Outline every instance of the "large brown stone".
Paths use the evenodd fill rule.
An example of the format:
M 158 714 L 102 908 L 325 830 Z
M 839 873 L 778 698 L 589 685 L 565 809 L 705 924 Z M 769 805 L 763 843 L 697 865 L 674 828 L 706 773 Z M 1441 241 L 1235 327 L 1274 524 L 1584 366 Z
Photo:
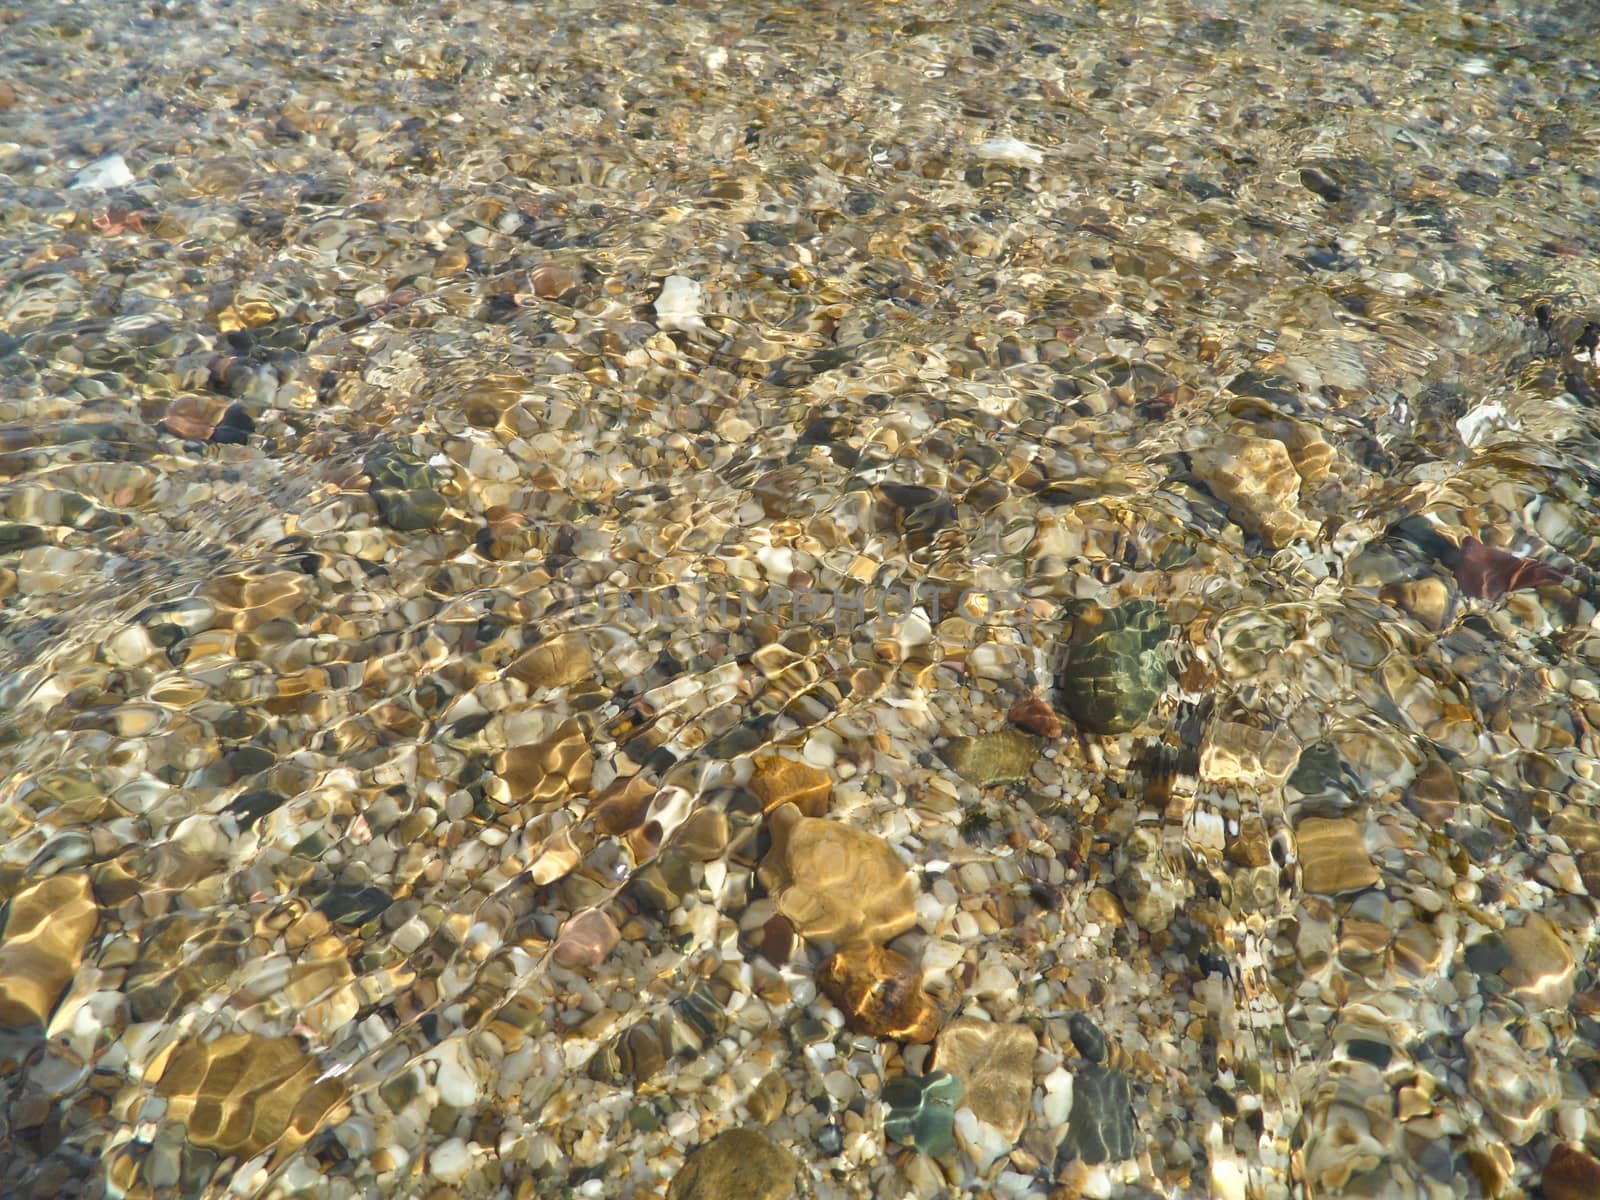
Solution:
M 748 786 L 761 802 L 763 811 L 768 812 L 785 803 L 793 803 L 805 817 L 823 817 L 830 807 L 832 784 L 831 776 L 826 772 L 803 762 L 775 755 L 761 755 L 754 759 L 754 773 Z
M 14 1027 L 44 1026 L 76 973 L 100 916 L 88 874 L 67 873 L 54 875 L 13 895 L 0 946 L 0 1023 Z
M 184 1040 L 153 1060 L 146 1077 L 168 1101 L 167 1118 L 183 1123 L 190 1143 L 221 1155 L 247 1159 L 277 1145 L 292 1151 L 305 1143 L 317 1130 L 328 1113 L 345 1099 L 344 1089 L 335 1079 L 320 1079 L 321 1068 L 315 1059 L 301 1050 L 295 1038 L 235 1033 L 207 1042 Z
M 693 1151 L 668 1188 L 668 1200 L 789 1200 L 796 1195 L 800 1167 L 793 1156 L 758 1131 L 733 1128 Z
M 1380 874 L 1366 849 L 1360 824 L 1349 819 L 1306 818 L 1296 829 L 1296 843 L 1302 871 L 1302 890 L 1308 893 L 1333 895 L 1366 889 L 1378 881 Z
M 1021 1135 L 1029 1113 L 1033 1083 L 1033 1064 L 1038 1048 L 1037 1036 L 1024 1024 L 1002 1024 L 963 1016 L 943 1029 L 936 1043 L 935 1067 L 952 1075 L 963 1084 L 963 1102 L 978 1118 L 996 1127 L 1015 1142 Z
M 916 885 L 905 864 L 888 843 L 881 838 L 836 821 L 802 817 L 792 805 L 782 805 L 772 815 L 773 846 L 760 866 L 760 879 L 774 897 L 779 910 L 804 938 L 840 944 L 887 942 L 915 925 Z

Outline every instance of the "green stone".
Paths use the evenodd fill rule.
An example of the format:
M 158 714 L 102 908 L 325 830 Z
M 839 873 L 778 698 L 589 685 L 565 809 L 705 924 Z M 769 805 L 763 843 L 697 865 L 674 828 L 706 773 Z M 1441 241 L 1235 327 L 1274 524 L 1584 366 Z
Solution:
M 953 1125 L 954 1112 L 964 1094 L 961 1082 L 945 1071 L 935 1071 L 923 1076 L 900 1075 L 884 1085 L 882 1100 L 888 1110 L 883 1121 L 886 1135 L 904 1144 L 912 1145 L 925 1154 L 934 1157 L 955 1152 L 956 1147 Z
M 1027 779 L 1040 753 L 1037 740 L 1018 730 L 1007 729 L 969 737 L 955 737 L 940 751 L 941 757 L 963 778 L 979 787 L 986 787 L 1005 782 L 1017 782 Z
M 1131 600 L 1109 609 L 1091 601 L 1073 601 L 1068 610 L 1066 629 L 1062 638 L 1055 680 L 1059 702 L 1077 724 L 1092 733 L 1113 734 L 1129 731 L 1145 720 L 1166 686 L 1168 661 L 1165 644 L 1173 628 L 1160 605 L 1143 599 Z
M 371 493 L 383 522 L 398 531 L 420 531 L 438 527 L 448 506 L 443 496 L 432 490 L 405 490 L 390 488 L 372 488 Z

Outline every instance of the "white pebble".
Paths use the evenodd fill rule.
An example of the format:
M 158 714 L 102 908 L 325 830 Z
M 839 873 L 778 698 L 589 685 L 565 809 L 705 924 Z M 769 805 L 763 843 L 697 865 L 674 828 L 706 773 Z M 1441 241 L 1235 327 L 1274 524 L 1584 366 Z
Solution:
M 1246 1173 L 1239 1163 L 1230 1158 L 1214 1156 L 1210 1165 L 1211 1193 L 1220 1200 L 1246 1200 Z
M 134 182 L 134 177 L 121 154 L 114 153 L 90 163 L 78 171 L 67 185 L 69 189 L 85 189 L 108 190 L 126 186 Z
M 954 1118 L 956 1132 L 980 1174 L 986 1172 L 993 1163 L 1011 1150 L 1012 1144 L 1001 1131 L 977 1118 L 970 1108 L 962 1107 L 956 1111 Z
M 985 141 L 976 148 L 977 156 L 982 159 L 1017 166 L 1037 166 L 1043 164 L 1043 155 L 1039 150 L 1017 139 L 1010 137 L 997 137 Z
M 444 1142 L 431 1153 L 428 1160 L 429 1172 L 439 1182 L 452 1185 L 464 1181 L 471 1169 L 472 1155 L 467 1143 L 459 1137 L 452 1137 Z
M 474 1068 L 463 1056 L 463 1047 L 458 1039 L 452 1039 L 439 1046 L 434 1055 L 439 1063 L 435 1082 L 441 1102 L 457 1109 L 474 1107 L 480 1099 L 481 1086 Z
M 705 289 L 699 282 L 680 275 L 670 275 L 665 278 L 661 292 L 654 304 L 658 327 L 665 331 L 679 330 L 695 332 L 706 330 L 700 312 L 705 296 Z
M 1055 1127 L 1066 1123 L 1070 1114 L 1073 1095 L 1073 1076 L 1063 1068 L 1059 1066 L 1044 1077 L 1043 1083 L 1045 1091 L 1042 1104 L 1042 1114 L 1048 1126 Z

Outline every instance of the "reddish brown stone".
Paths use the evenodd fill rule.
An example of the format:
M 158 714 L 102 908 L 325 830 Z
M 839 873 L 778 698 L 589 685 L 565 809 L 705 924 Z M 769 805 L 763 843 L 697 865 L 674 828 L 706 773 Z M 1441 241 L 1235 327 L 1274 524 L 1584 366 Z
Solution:
M 1565 1144 L 1558 1144 L 1554 1149 L 1545 1167 L 1542 1180 L 1542 1195 L 1549 1200 L 1596 1200 L 1600 1195 L 1600 1162 L 1586 1153 Z
M 942 1022 L 939 1011 L 922 987 L 922 975 L 906 957 L 885 948 L 859 945 L 845 948 L 827 959 L 817 970 L 818 986 L 845 1014 L 849 1027 L 856 1032 L 912 1043 L 927 1043 L 935 1037 Z
M 1494 600 L 1512 590 L 1570 583 L 1570 579 L 1561 571 L 1544 563 L 1485 545 L 1476 538 L 1468 537 L 1462 542 L 1454 568 L 1457 581 L 1465 594 L 1476 598 Z
M 616 926 L 608 914 L 598 909 L 586 909 L 574 915 L 563 925 L 554 947 L 554 957 L 558 963 L 569 968 L 596 967 L 605 960 L 618 943 L 620 936 Z
M 1008 713 L 1008 720 L 1019 729 L 1039 737 L 1053 740 L 1062 737 L 1063 727 L 1061 719 L 1047 702 L 1035 693 L 1030 692 L 1015 703 Z
M 767 921 L 763 927 L 761 944 L 763 956 L 770 962 L 779 966 L 787 963 L 794 949 L 797 938 L 795 930 L 789 920 L 781 915 L 775 915 Z

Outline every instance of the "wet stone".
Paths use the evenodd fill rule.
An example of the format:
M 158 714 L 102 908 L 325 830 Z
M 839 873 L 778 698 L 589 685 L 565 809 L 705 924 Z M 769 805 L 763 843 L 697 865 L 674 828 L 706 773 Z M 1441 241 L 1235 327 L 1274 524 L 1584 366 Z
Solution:
M 1574 993 L 1575 964 L 1572 953 L 1559 933 L 1547 918 L 1536 913 L 1527 915 L 1522 924 L 1506 929 L 1502 936 L 1508 960 L 1501 973 L 1519 998 L 1534 1008 L 1565 1008 Z
M 1297 539 L 1314 536 L 1317 526 L 1303 515 L 1298 508 L 1301 480 L 1286 445 L 1274 439 L 1225 434 L 1217 436 L 1211 444 L 1190 453 L 1194 473 L 1229 510 L 1230 515 L 1241 528 L 1260 537 L 1267 549 L 1277 550 Z
M 1378 881 L 1379 873 L 1366 848 L 1360 823 L 1350 819 L 1307 818 L 1295 829 L 1297 848 L 1302 870 L 1302 887 L 1304 891 L 1324 895 L 1334 895 L 1366 889 Z
M 1491 1018 L 1469 1030 L 1462 1039 L 1470 1066 L 1468 1084 L 1501 1134 L 1513 1145 L 1525 1144 L 1542 1128 L 1546 1115 L 1559 1098 L 1561 1084 L 1555 1073 L 1517 1043 L 1507 1028 L 1494 1022 Z
M 447 502 L 438 489 L 444 481 L 443 474 L 416 456 L 397 450 L 388 450 L 368 460 L 366 469 L 370 479 L 369 492 L 378 508 L 381 519 L 392 528 L 401 531 L 418 531 L 438 528 L 447 509 Z
M 937 1033 L 942 1016 L 922 987 L 922 973 L 903 955 L 881 947 L 856 945 L 845 948 L 829 957 L 817 968 L 817 983 L 822 992 L 842 1010 L 852 1031 L 912 1043 L 929 1043 Z
M 790 1153 L 759 1132 L 735 1128 L 719 1135 L 690 1154 L 668 1188 L 668 1200 L 785 1200 L 796 1195 L 799 1178 L 799 1165 Z
M 587 643 L 580 634 L 567 633 L 553 637 L 530 648 L 508 665 L 506 674 L 518 680 L 530 689 L 566 687 L 588 677 L 593 671 L 593 660 Z
M 344 1100 L 344 1089 L 335 1079 L 321 1079 L 321 1066 L 290 1037 L 265 1037 L 253 1034 L 229 1034 L 209 1042 L 184 1041 L 153 1063 L 148 1074 L 159 1093 L 168 1099 L 167 1119 L 182 1122 L 190 1143 L 226 1155 L 248 1158 L 279 1144 L 291 1150 L 305 1143 L 331 1109 Z
M 19 892 L 10 899 L 3 933 L 0 937 L 0 1023 L 15 1028 L 46 1025 L 57 1003 L 76 973 L 100 916 L 89 875 L 65 873 L 52 876 Z
M 1093 1021 L 1082 1013 L 1073 1013 L 1069 1019 L 1069 1031 L 1074 1047 L 1080 1055 L 1090 1063 L 1102 1063 L 1106 1058 L 1108 1047 L 1105 1035 Z
M 1074 601 L 1067 606 L 1065 631 L 1060 644 L 1055 679 L 1057 700 L 1079 726 L 1096 734 L 1126 733 L 1144 721 L 1167 685 L 1167 659 L 1163 645 L 1171 632 L 1171 625 L 1160 605 L 1148 600 L 1130 600 L 1110 609 L 1088 601 Z
M 353 928 L 363 925 L 381 915 L 393 902 L 392 897 L 382 889 L 373 886 L 355 887 L 347 885 L 336 885 L 317 901 L 317 908 L 333 922 Z
M 760 865 L 760 879 L 775 899 L 779 911 L 805 938 L 845 945 L 862 942 L 885 943 L 915 925 L 916 884 L 904 862 L 884 839 L 840 822 L 802 817 L 793 806 L 782 806 L 771 815 L 773 846 Z
M 980 1119 L 996 1127 L 1014 1142 L 1020 1136 L 1029 1113 L 1033 1082 L 1033 1061 L 1038 1049 L 1038 1038 L 1026 1025 L 1002 1024 L 965 1017 L 946 1025 L 936 1041 L 935 1064 L 960 1082 L 967 1107 Z
M 1061 719 L 1045 699 L 1031 692 L 1015 702 L 1009 711 L 1007 719 L 1014 725 L 1025 732 L 1047 740 L 1054 740 L 1061 737 L 1064 729 Z
M 553 950 L 555 960 L 563 966 L 571 968 L 593 968 L 606 960 L 620 939 L 620 933 L 609 915 L 601 909 L 588 909 L 573 916 L 562 926 Z
M 1137 1154 L 1137 1130 L 1134 1119 L 1129 1081 L 1121 1071 L 1095 1063 L 1086 1063 L 1075 1072 L 1073 1083 L 1073 1096 L 1067 1131 L 1059 1149 L 1063 1155 L 1091 1165 L 1128 1160 Z
M 794 804 L 804 817 L 819 818 L 828 813 L 833 781 L 827 772 L 797 760 L 774 755 L 757 755 L 754 761 L 754 771 L 748 787 L 760 800 L 763 811 L 770 811 L 785 803 Z
M 958 775 L 979 787 L 989 787 L 1000 783 L 1019 782 L 1027 778 L 1040 755 L 1038 742 L 1026 733 L 1009 729 L 974 736 L 953 738 L 939 753 Z
M 1545 1200 L 1593 1200 L 1600 1195 L 1600 1162 L 1582 1150 L 1563 1143 L 1555 1146 L 1546 1162 L 1541 1180 L 1541 1193 Z
M 934 1157 L 953 1153 L 956 1148 L 954 1133 L 954 1112 L 962 1101 L 964 1090 L 961 1081 L 946 1071 L 936 1070 L 922 1076 L 900 1075 L 884 1084 L 882 1099 L 885 1108 L 884 1131 L 887 1136 L 904 1144 L 914 1146 L 923 1153 Z

